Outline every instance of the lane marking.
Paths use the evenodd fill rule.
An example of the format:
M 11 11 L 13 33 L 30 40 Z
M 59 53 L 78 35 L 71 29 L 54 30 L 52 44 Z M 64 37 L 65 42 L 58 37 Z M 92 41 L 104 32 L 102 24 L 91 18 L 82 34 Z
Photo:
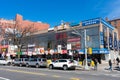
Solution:
M 37 75 L 46 76 L 48 74 L 39 73 L 33 72 L 29 72 L 21 70 L 17 70 L 9 69 L 0 68 L 0 70 L 4 70 L 12 72 L 22 73 L 29 74 Z M 62 77 L 61 76 L 55 75 L 51 75 L 51 77 L 58 78 Z M 80 80 L 82 79 L 76 78 L 70 78 L 70 80 Z M 5 79 L 8 80 L 10 79 Z
M 82 79 L 76 78 L 70 78 L 70 80 L 80 80 Z
M 23 73 L 28 74 L 39 75 L 46 76 L 47 74 L 40 73 L 32 72 L 23 71 L 17 70 L 8 69 L 0 68 L 0 70 L 4 70 L 12 72 Z M 55 75 L 51 75 L 51 77 L 58 78 L 62 76 Z
M 58 78 L 62 76 L 55 75 L 51 76 L 57 78 Z
M 39 75 L 46 76 L 47 74 L 40 73 L 32 72 L 22 71 L 18 70 L 6 69 L 5 68 L 6 71 L 15 72 L 28 74 Z M 0 68 L 0 70 L 4 70 L 5 69 Z
M 3 77 L 0 77 L 0 80 L 2 79 L 3 80 L 11 80 Z

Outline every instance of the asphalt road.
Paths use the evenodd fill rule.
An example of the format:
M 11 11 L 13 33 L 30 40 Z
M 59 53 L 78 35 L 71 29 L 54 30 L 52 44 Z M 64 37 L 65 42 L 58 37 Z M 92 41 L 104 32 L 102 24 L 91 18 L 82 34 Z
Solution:
M 0 80 L 120 80 L 120 74 L 119 72 L 103 71 L 88 71 L 74 70 L 76 71 L 72 70 L 68 70 L 66 71 L 57 69 L 51 70 L 50 70 L 47 68 L 28 68 L 24 67 L 10 66 L 0 66 Z

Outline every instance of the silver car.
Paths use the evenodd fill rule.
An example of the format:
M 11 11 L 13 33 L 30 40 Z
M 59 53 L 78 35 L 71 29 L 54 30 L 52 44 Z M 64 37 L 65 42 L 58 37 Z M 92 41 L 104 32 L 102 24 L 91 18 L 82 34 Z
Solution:
M 28 62 L 26 63 L 26 67 L 33 66 L 37 67 L 35 68 L 42 67 L 47 67 L 47 60 L 44 58 L 30 58 Z
M 17 58 L 15 59 L 13 64 L 16 65 L 17 65 L 21 67 L 21 66 L 25 66 L 29 59 L 27 58 Z

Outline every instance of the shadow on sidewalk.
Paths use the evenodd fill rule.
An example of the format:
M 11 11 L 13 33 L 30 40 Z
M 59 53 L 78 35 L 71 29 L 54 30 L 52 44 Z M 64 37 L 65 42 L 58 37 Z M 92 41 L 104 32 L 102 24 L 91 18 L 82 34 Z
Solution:
M 120 71 L 120 69 L 117 65 L 114 69 L 115 70 Z

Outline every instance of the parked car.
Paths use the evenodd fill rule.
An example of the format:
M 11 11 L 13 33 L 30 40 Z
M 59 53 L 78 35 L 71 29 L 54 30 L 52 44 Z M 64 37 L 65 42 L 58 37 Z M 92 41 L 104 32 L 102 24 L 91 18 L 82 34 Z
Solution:
M 12 64 L 12 60 L 10 58 L 9 60 L 2 58 L 0 58 L 0 65 L 11 65 Z
M 28 62 L 26 63 L 26 67 L 33 66 L 37 67 L 35 68 L 42 67 L 47 67 L 47 59 L 43 58 L 30 58 Z
M 71 69 L 75 69 L 76 65 L 75 66 L 74 60 L 66 59 L 59 59 L 53 62 L 49 65 L 49 69 L 58 68 L 63 68 L 63 70 Z
M 27 58 L 17 58 L 15 59 L 13 64 L 21 67 L 21 66 L 25 66 L 29 59 Z

